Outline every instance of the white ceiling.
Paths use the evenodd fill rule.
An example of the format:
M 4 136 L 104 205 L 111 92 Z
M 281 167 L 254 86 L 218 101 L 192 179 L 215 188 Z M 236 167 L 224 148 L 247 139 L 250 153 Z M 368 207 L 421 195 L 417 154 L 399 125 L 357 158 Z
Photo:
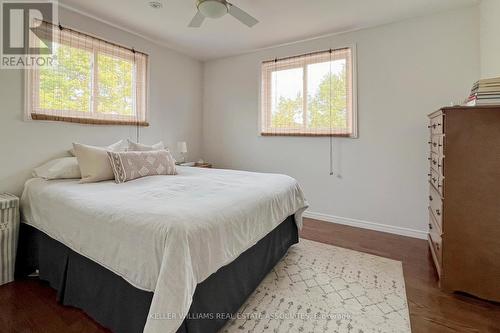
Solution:
M 159 0 L 164 4 L 162 9 L 153 9 L 148 6 L 148 0 L 59 0 L 62 4 L 126 29 L 185 53 L 201 60 L 205 60 L 243 53 L 266 47 L 302 40 L 324 35 L 360 29 L 460 7 L 477 4 L 480 0 L 232 0 L 233 3 L 257 18 L 261 22 L 252 28 L 248 28 L 228 15 L 216 20 L 207 19 L 200 29 L 186 27 L 196 12 L 195 0 Z

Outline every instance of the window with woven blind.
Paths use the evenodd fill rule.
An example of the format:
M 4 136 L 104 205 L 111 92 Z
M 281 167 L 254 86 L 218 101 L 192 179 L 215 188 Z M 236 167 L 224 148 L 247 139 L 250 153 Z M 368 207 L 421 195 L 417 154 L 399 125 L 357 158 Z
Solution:
M 96 124 L 148 126 L 147 111 L 148 59 L 146 54 L 114 44 L 92 36 L 45 22 L 41 23 L 36 29 L 37 36 L 42 36 L 41 42 L 51 38 L 53 51 L 51 64 L 27 70 L 26 79 L 26 118 L 34 120 L 49 120 Z
M 262 67 L 261 120 L 261 135 L 290 136 L 326 136 L 357 137 L 355 90 L 355 82 L 353 66 L 353 48 L 343 48 L 278 59 L 263 62 Z

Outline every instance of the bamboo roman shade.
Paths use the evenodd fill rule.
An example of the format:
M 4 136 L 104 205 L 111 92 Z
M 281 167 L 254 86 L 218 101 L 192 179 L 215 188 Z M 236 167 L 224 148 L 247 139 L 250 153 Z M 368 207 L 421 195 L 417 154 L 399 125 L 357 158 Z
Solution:
M 114 44 L 92 36 L 45 22 L 41 23 L 35 30 L 37 36 L 41 36 L 42 41 L 53 39 L 52 63 L 48 66 L 40 66 L 29 70 L 27 76 L 27 99 L 26 118 L 36 120 L 53 120 L 97 124 L 138 125 L 147 126 L 148 55 Z
M 262 63 L 261 135 L 327 136 L 333 136 L 356 137 L 356 120 L 353 87 L 353 65 L 351 48 L 343 48 L 266 61 Z

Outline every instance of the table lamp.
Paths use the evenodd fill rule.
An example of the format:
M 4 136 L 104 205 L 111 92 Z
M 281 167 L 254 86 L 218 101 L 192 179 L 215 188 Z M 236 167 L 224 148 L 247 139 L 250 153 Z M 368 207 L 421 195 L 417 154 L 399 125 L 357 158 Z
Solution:
M 187 143 L 183 141 L 177 143 L 178 152 L 181 153 L 182 157 L 182 163 L 185 163 L 185 157 L 188 151 L 187 150 Z

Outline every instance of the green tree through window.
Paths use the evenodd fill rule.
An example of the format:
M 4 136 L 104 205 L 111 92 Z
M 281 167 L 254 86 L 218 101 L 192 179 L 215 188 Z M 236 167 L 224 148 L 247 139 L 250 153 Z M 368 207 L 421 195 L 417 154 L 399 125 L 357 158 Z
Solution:
M 325 74 L 318 86 L 316 91 L 308 93 L 307 109 L 306 114 L 308 128 L 323 129 L 336 128 L 347 128 L 347 97 L 346 86 L 347 82 L 345 66 L 339 74 L 329 73 Z M 276 111 L 273 112 L 271 121 L 272 127 L 299 128 L 303 127 L 303 101 L 302 94 L 299 93 L 295 98 L 280 97 Z
M 102 113 L 108 113 L 126 115 L 133 115 L 133 84 L 133 64 L 124 60 L 105 55 L 98 55 L 98 99 L 97 112 Z
M 42 22 L 35 28 L 37 33 L 48 45 L 48 40 L 52 41 L 53 52 L 50 57 L 50 62 L 43 66 L 27 69 L 25 82 L 27 99 L 27 106 L 25 110 L 26 119 L 50 121 L 63 121 L 88 124 L 149 126 L 148 117 L 148 106 L 149 58 L 147 54 L 70 29 L 63 28 L 47 22 Z
M 53 66 L 44 66 L 40 68 L 40 108 L 48 110 L 62 110 L 82 112 L 92 112 L 92 86 L 94 53 L 64 45 L 56 45 Z M 108 114 L 133 115 L 134 111 L 133 106 L 134 99 L 133 92 L 133 83 L 134 65 L 128 61 L 103 54 L 97 54 L 97 79 L 95 83 L 97 87 L 97 108 L 94 112 Z
M 308 105 L 307 109 L 308 115 L 308 128 L 327 129 L 331 126 L 333 128 L 347 128 L 347 109 L 346 78 L 346 71 L 344 66 L 340 74 L 329 73 L 324 76 L 316 92 L 308 97 Z
M 47 110 L 61 110 L 85 112 L 91 112 L 91 106 L 92 72 L 91 66 L 93 54 L 87 51 L 67 46 L 63 46 L 56 44 L 55 47 L 53 66 L 40 66 L 40 83 L 39 87 L 40 91 L 40 108 Z
M 286 98 L 281 96 L 275 113 L 273 113 L 272 120 L 272 127 L 298 128 L 302 127 L 302 121 L 298 121 L 298 119 L 302 119 L 303 115 L 302 111 L 303 105 L 303 99 L 301 94 L 297 94 L 296 99 Z
M 355 48 L 346 47 L 335 49 L 315 52 L 266 61 L 262 63 L 261 107 L 260 112 L 261 135 L 308 136 L 332 136 L 357 138 L 357 115 L 355 65 Z

